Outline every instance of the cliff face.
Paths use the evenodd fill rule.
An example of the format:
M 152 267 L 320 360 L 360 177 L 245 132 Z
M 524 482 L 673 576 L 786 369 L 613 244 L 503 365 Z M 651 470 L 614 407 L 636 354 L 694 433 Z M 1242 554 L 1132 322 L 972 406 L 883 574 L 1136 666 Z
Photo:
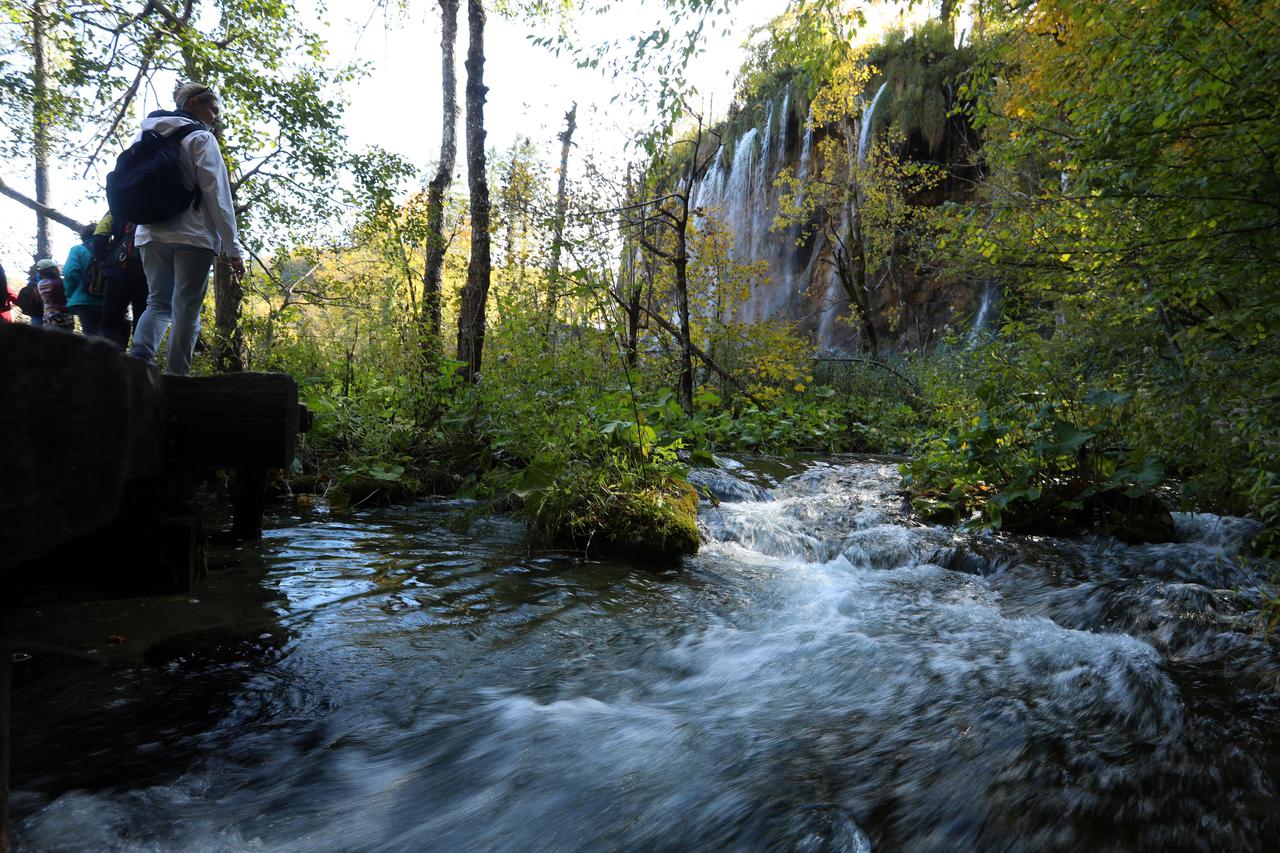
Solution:
M 775 185 L 779 172 L 788 166 L 802 180 L 816 169 L 815 133 L 793 107 L 790 87 L 765 104 L 757 123 L 724 142 L 697 183 L 692 201 L 706 216 L 718 218 L 732 239 L 732 255 L 737 262 L 767 262 L 768 276 L 752 286 L 749 298 L 734 310 L 734 320 L 753 322 L 776 318 L 795 322 L 814 340 L 819 352 L 849 352 L 861 349 L 858 326 L 847 297 L 834 272 L 831 245 L 820 231 L 801 243 L 799 226 L 774 228 L 781 193 Z M 900 351 L 923 348 L 938 340 L 950 328 L 971 323 L 984 303 L 983 289 L 934 271 L 924 271 L 900 260 L 888 268 L 872 271 L 869 280 L 878 283 L 869 300 L 882 347 Z M 962 198 L 969 183 L 956 174 L 941 187 L 918 201 L 929 205 Z M 906 156 L 926 158 L 929 149 L 922 139 L 909 138 Z M 971 143 L 971 133 L 958 126 L 955 131 Z M 869 103 L 884 87 L 867 93 Z

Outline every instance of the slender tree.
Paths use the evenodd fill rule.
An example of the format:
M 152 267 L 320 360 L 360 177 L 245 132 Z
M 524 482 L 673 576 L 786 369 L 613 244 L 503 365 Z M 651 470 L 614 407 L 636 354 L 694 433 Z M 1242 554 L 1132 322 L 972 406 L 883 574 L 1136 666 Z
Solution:
M 624 206 L 620 212 L 619 230 L 623 235 L 623 248 L 621 257 L 618 286 L 618 300 L 624 310 L 627 320 L 627 334 L 625 342 L 625 360 L 628 368 L 633 368 L 637 365 L 639 332 L 642 327 L 641 307 L 646 280 L 651 290 L 653 276 L 651 262 L 646 258 L 645 268 L 648 274 L 645 280 L 639 276 L 636 263 L 638 252 L 636 242 L 626 236 L 627 216 L 636 195 L 636 190 L 632 178 L 632 168 L 629 163 L 626 173 L 624 195 Z
M 465 67 L 467 76 L 465 97 L 466 105 L 466 149 L 471 218 L 471 248 L 467 279 L 462 295 L 459 316 L 457 356 L 468 379 L 474 382 L 480 373 L 485 330 L 485 314 L 491 271 L 489 224 L 490 218 L 490 203 L 486 172 L 484 111 L 487 89 L 483 81 L 484 61 L 484 29 L 486 18 L 482 0 L 468 0 L 469 47 Z
M 692 191 L 697 175 L 705 171 L 706 164 L 702 159 L 704 128 L 700 117 L 696 133 L 686 144 L 693 146 L 682 173 L 677 177 L 675 189 L 638 207 L 646 213 L 637 224 L 637 239 L 647 252 L 660 258 L 672 266 L 675 304 L 678 317 L 677 337 L 680 345 L 680 370 L 678 398 L 686 414 L 693 412 L 693 346 L 691 331 L 688 288 L 689 236 Z M 670 240 L 655 239 L 658 235 L 649 233 L 653 225 L 664 226 Z M 665 328 L 669 325 L 654 315 Z M 661 180 L 654 180 L 655 185 L 661 186 Z M 710 359 L 700 355 L 700 359 L 706 362 Z
M 49 169 L 51 109 L 48 80 L 46 41 L 46 29 L 47 15 L 43 0 L 35 0 L 30 10 L 33 66 L 32 71 L 33 92 L 32 107 L 32 123 L 36 202 L 43 207 L 48 207 L 50 203 Z M 37 210 L 36 253 L 37 258 L 50 257 L 51 243 L 49 231 L 49 218 L 43 211 Z
M 559 279 L 567 206 L 568 164 L 573 134 L 576 128 L 576 117 L 577 103 L 575 102 L 565 116 L 566 124 L 565 129 L 559 136 L 562 146 L 555 211 L 554 229 L 548 273 L 547 328 L 547 340 L 554 347 L 556 319 L 560 284 Z
M 427 244 L 424 274 L 421 323 L 424 345 L 424 355 L 429 363 L 436 361 L 441 354 L 441 296 L 444 256 L 447 242 L 443 227 L 444 199 L 451 184 L 456 159 L 458 110 L 455 53 L 459 0 L 439 0 L 442 22 L 441 56 L 442 66 L 442 137 L 437 171 L 429 185 L 427 205 Z

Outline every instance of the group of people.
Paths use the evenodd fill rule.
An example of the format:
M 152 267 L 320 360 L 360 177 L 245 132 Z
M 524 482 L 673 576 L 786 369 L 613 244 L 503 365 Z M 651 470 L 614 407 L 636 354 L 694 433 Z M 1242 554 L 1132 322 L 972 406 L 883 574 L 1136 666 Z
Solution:
M 80 233 L 80 242 L 71 251 L 61 267 L 51 258 L 38 259 L 28 271 L 27 287 L 16 292 L 6 282 L 2 289 L 8 299 L 1 319 L 11 321 L 10 309 L 15 308 L 27 315 L 30 324 L 54 330 L 74 331 L 77 323 L 83 335 L 109 339 L 123 349 L 128 343 L 147 304 L 148 286 L 135 237 L 135 227 L 128 223 L 116 223 L 109 212 L 95 225 L 85 227 Z
M 209 272 L 217 255 L 225 255 L 234 275 L 245 273 L 237 231 L 230 179 L 214 132 L 221 108 L 213 90 L 199 83 L 187 83 L 174 91 L 175 111 L 157 110 L 142 121 L 134 146 L 146 137 L 177 139 L 182 184 L 192 194 L 193 202 L 171 218 L 146 224 L 129 223 L 110 212 L 95 225 L 84 228 L 79 241 L 61 267 L 51 258 L 39 258 L 29 271 L 27 287 L 15 292 L 0 272 L 0 320 L 10 321 L 13 306 L 27 315 L 32 325 L 73 332 L 78 321 L 82 335 L 106 338 L 135 357 L 153 362 L 166 332 L 172 326 L 167 352 L 166 372 L 189 375 L 200 324 L 200 312 L 207 292 Z

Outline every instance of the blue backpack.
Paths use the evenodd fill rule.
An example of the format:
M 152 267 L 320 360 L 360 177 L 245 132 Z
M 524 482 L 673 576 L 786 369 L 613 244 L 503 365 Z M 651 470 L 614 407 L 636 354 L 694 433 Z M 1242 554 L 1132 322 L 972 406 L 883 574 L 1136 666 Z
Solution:
M 181 163 L 181 141 L 193 132 L 204 129 L 201 124 L 192 123 L 183 126 L 166 135 L 147 130 L 139 140 L 118 157 L 115 169 L 106 178 L 106 193 L 109 207 L 114 220 L 142 224 L 153 224 L 169 220 L 191 207 L 199 207 L 200 193 L 198 188 L 187 188 L 183 182 Z

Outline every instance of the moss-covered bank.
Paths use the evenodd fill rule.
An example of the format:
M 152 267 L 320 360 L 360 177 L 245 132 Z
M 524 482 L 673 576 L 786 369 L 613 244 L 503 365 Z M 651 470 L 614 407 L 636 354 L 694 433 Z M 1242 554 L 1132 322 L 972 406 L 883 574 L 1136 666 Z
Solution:
M 645 560 L 667 561 L 697 552 L 700 540 L 697 524 L 698 493 L 688 482 L 672 475 L 650 476 L 643 482 L 625 484 L 613 483 L 598 469 L 571 469 L 544 490 L 526 500 L 526 509 L 534 537 L 545 544 L 575 549 L 592 556 L 619 556 Z

